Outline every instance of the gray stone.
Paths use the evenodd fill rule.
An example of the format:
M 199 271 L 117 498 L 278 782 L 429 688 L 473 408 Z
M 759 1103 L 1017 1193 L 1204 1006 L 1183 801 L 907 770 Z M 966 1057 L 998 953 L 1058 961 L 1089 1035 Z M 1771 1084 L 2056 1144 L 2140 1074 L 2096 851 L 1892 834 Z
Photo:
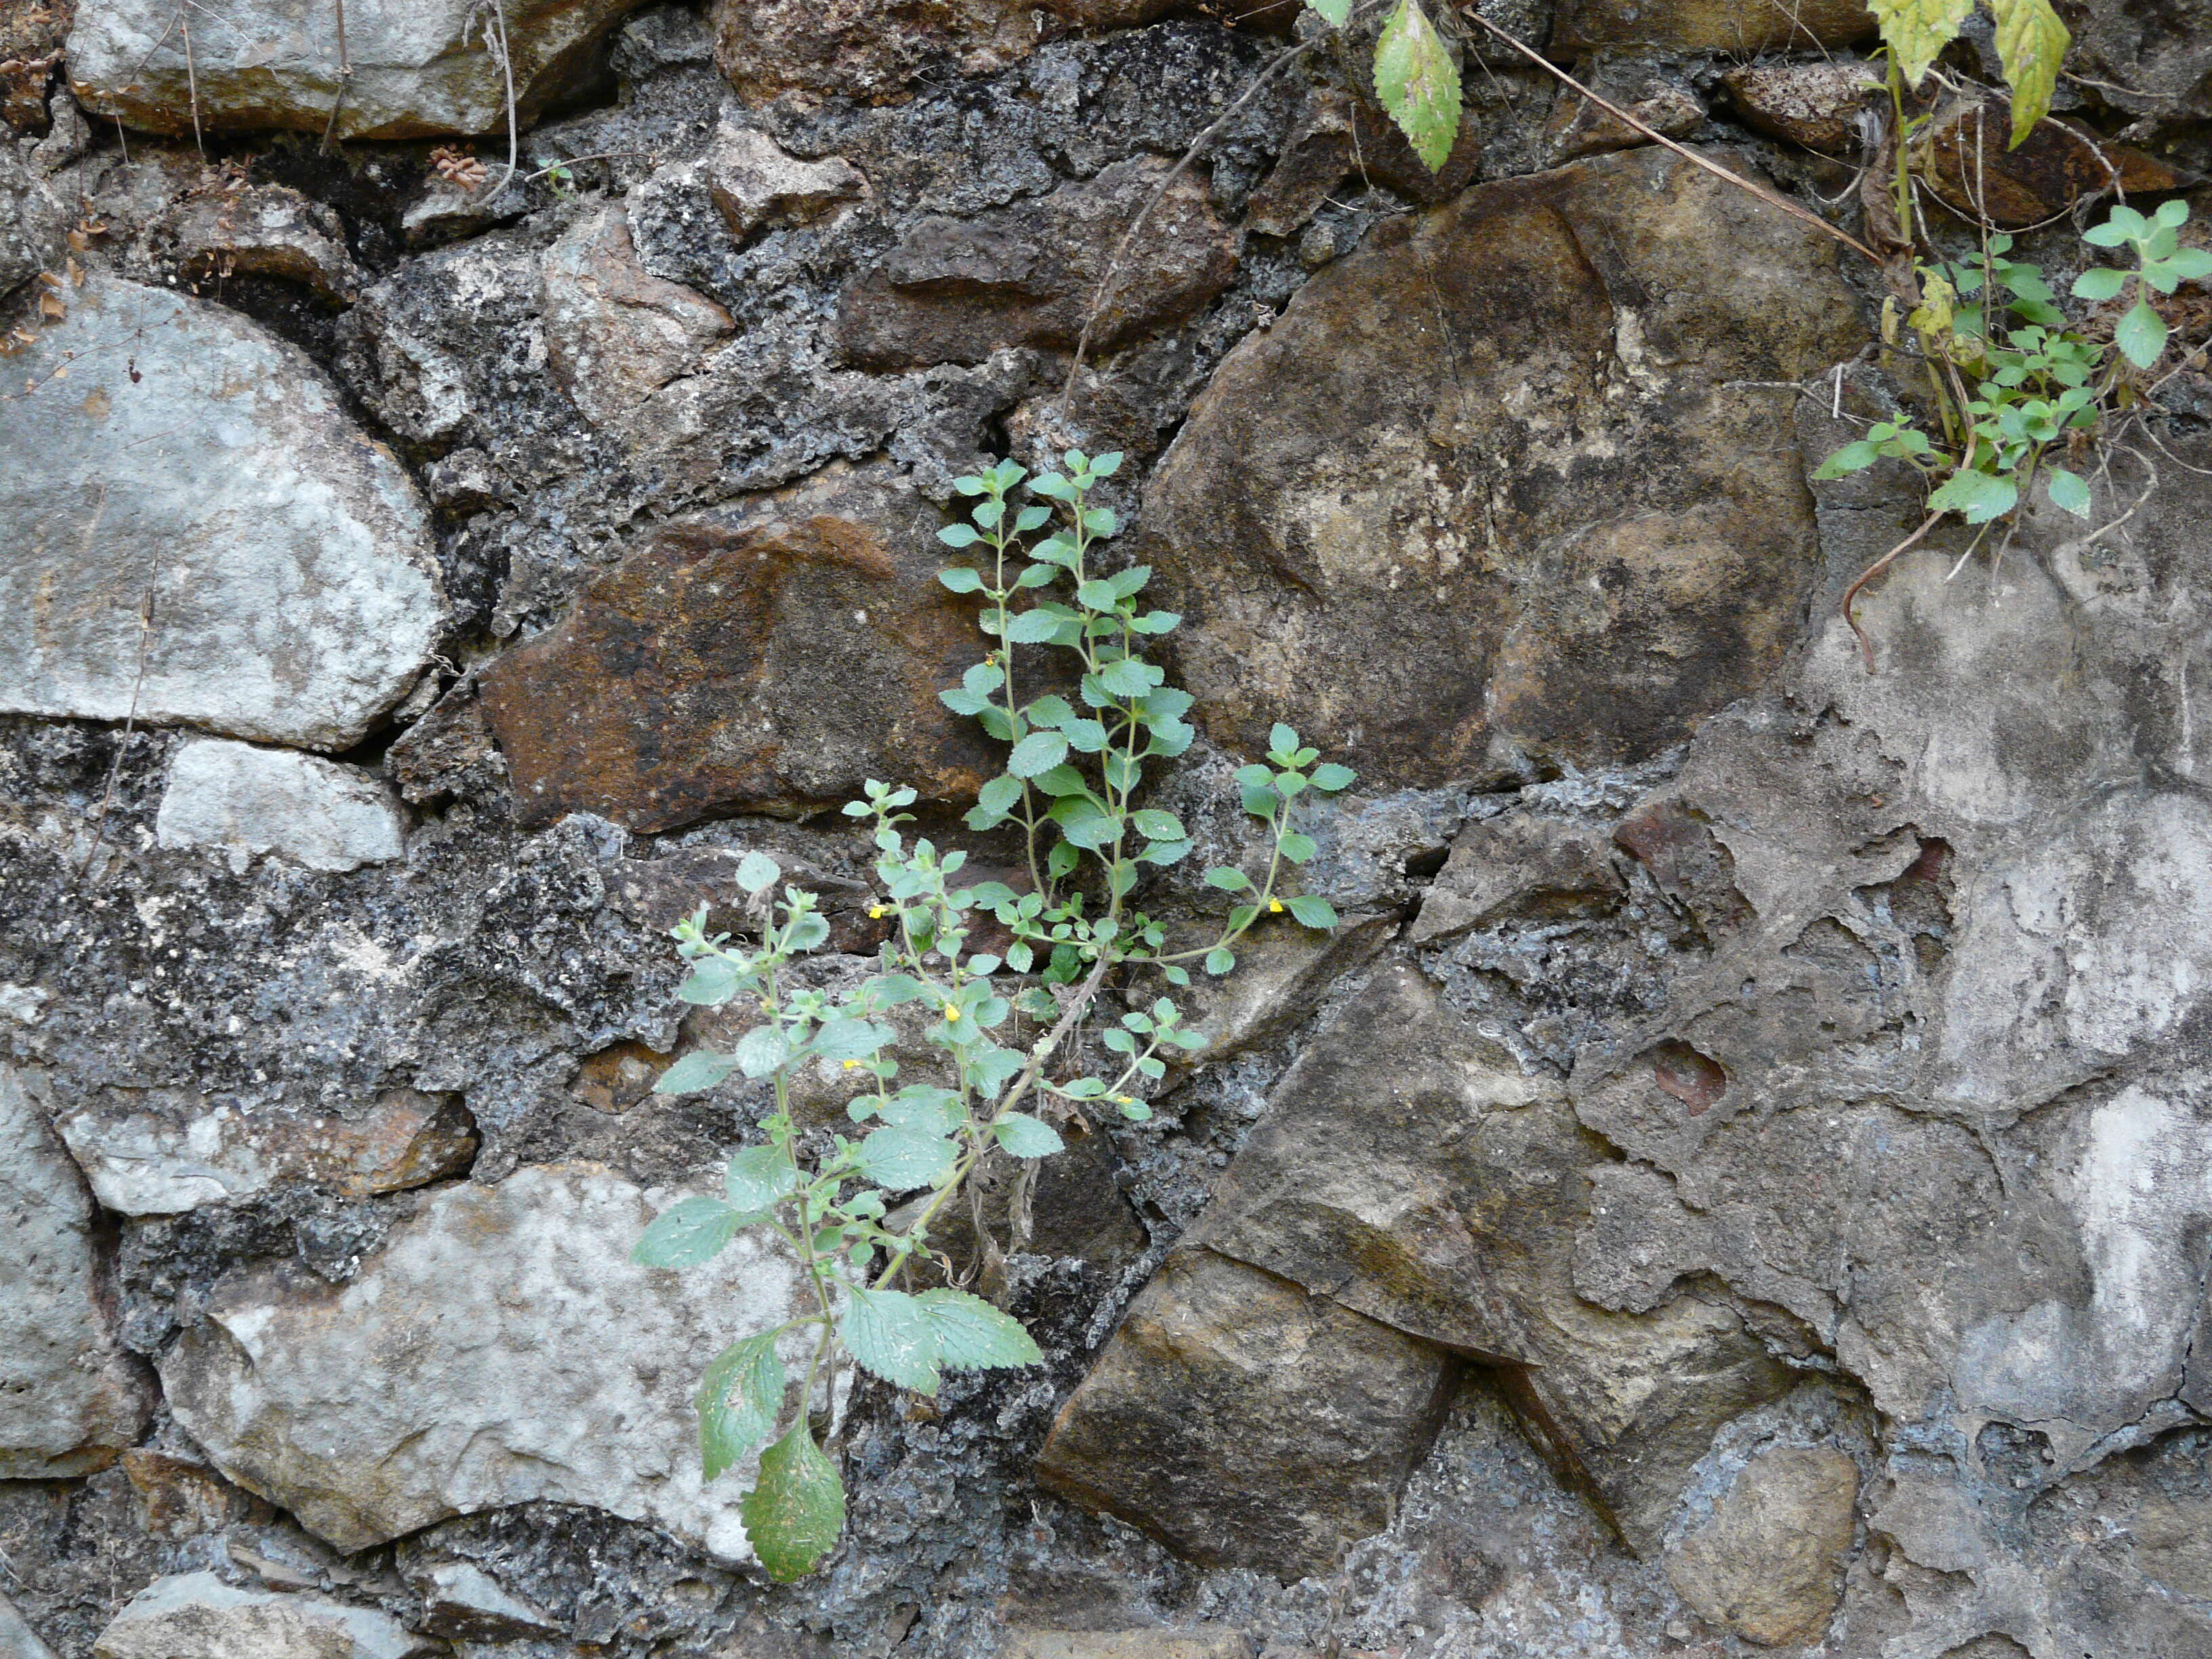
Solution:
M 94 1659 L 429 1659 L 442 1644 L 411 1633 L 382 1612 L 342 1603 L 320 1595 L 238 1589 L 205 1571 L 161 1577 L 131 1600 L 100 1635 L 93 1650 Z
M 0 1659 L 56 1659 L 53 1652 L 30 1627 L 6 1596 L 0 1594 Z
M 9 363 L 35 388 L 0 403 L 0 449 L 15 459 L 0 483 L 0 606 L 26 619 L 26 638 L 0 661 L 0 710 L 111 720 L 192 723 L 236 736 L 336 750 L 356 743 L 418 678 L 445 617 L 425 508 L 394 458 L 353 426 L 328 384 L 304 356 L 231 311 L 97 275 L 68 294 L 69 317 Z
M 1131 1306 L 1110 1344 L 1056 1419 L 1036 1465 L 1040 1482 L 1088 1507 L 1107 1510 L 1160 1538 L 1178 1553 L 1206 1566 L 1248 1566 L 1291 1578 L 1330 1569 L 1352 1541 L 1389 1525 L 1399 1489 L 1431 1438 L 1443 1408 L 1452 1362 L 1438 1350 L 1282 1280 L 1201 1249 L 1177 1252 Z
M 999 1649 L 1001 1659 L 1250 1659 L 1255 1650 L 1249 1638 L 1239 1630 L 1206 1631 L 1182 1628 L 1115 1630 L 1064 1630 L 1016 1626 L 1008 1630 Z
M 654 1524 L 728 1562 L 750 1555 L 737 1505 L 749 1468 L 702 1488 L 690 1396 L 700 1370 L 725 1344 L 803 1310 L 797 1267 L 752 1234 L 741 1237 L 711 1267 L 679 1275 L 633 1266 L 627 1255 L 655 1210 L 641 1189 L 592 1164 L 527 1167 L 496 1187 L 457 1186 L 434 1194 L 341 1290 L 288 1268 L 240 1269 L 216 1284 L 204 1316 L 160 1362 L 172 1410 L 228 1476 L 288 1507 L 305 1526 L 345 1551 L 368 1547 L 452 1516 L 536 1500 L 586 1504 Z
M 313 757 L 221 739 L 200 739 L 181 745 L 173 756 L 155 827 L 158 843 L 170 848 L 206 847 L 225 850 L 234 870 L 242 870 L 252 857 L 273 853 L 317 871 L 343 872 L 398 859 L 404 853 L 401 808 L 388 789 L 373 774 Z
M 1705 1619 L 1761 1645 L 1778 1646 L 1818 1642 L 1840 1601 L 1842 1571 L 1853 1543 L 1858 1471 L 1851 1458 L 1832 1449 L 1783 1446 L 1759 1453 L 1737 1474 L 1703 1522 L 1668 1547 L 1667 1569 L 1676 1591 Z
M 211 1101 L 189 1090 L 103 1091 L 92 1103 L 63 1114 L 55 1126 L 104 1206 L 126 1215 L 175 1214 L 207 1204 L 248 1200 L 287 1182 L 309 1182 L 354 1197 L 399 1190 L 464 1172 L 477 1151 L 477 1139 L 465 1109 L 408 1090 L 385 1091 L 352 1115 L 287 1109 L 249 1112 L 233 1101 Z
M 147 131 L 184 135 L 199 125 L 216 131 L 282 128 L 322 132 L 337 101 L 337 137 L 395 139 L 502 130 L 508 118 L 505 76 L 484 39 L 472 0 L 410 0 L 404 4 L 350 8 L 346 16 L 342 100 L 338 34 L 327 13 L 311 0 L 247 0 L 199 15 L 188 40 L 177 11 L 157 0 L 80 0 L 67 49 L 72 91 L 87 108 Z M 525 126 L 574 80 L 594 42 L 640 0 L 512 0 L 504 9 L 506 42 L 513 61 L 516 115 Z
M 670 212 L 681 213 L 703 198 L 739 245 L 770 227 L 809 223 L 864 193 L 866 183 L 860 172 L 841 156 L 808 161 L 790 155 L 765 133 L 723 118 L 708 146 L 695 158 L 664 167 L 629 193 L 626 203 L 634 236 L 643 239 L 646 224 Z
M 48 1127 L 46 1086 L 37 1072 L 0 1060 L 0 1480 L 52 1480 L 104 1468 L 137 1438 L 151 1402 L 137 1363 L 121 1347 L 110 1327 L 93 1233 L 94 1209 L 80 1176 Z
M 1515 813 L 1470 825 L 1454 842 L 1449 860 L 1424 897 L 1421 908 L 1407 936 L 1416 945 L 1510 917 L 1556 919 L 1589 913 L 1618 898 L 1626 884 L 1613 866 L 1613 852 L 1604 832 L 1583 825 Z

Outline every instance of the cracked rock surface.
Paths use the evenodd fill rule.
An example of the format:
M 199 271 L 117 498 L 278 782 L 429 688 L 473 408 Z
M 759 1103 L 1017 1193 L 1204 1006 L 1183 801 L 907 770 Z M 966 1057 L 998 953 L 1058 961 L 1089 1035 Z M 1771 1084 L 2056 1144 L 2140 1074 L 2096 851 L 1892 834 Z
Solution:
M 1816 482 L 1819 461 L 1917 392 L 1881 361 L 1878 288 L 1834 246 L 1496 54 L 1470 51 L 1460 140 L 1432 175 L 1373 103 L 1365 46 L 1324 42 L 1277 70 L 1178 173 L 1176 165 L 1306 23 L 1241 0 L 507 5 L 518 94 L 515 176 L 483 7 L 349 8 L 350 78 L 330 147 L 335 15 L 252 0 L 189 10 L 204 155 L 169 7 L 85 0 L 0 24 L 0 593 L 17 625 L 0 638 L 0 1656 L 14 1659 L 2174 1659 L 2212 1651 L 2212 565 L 2202 377 L 2177 374 L 2098 479 L 2091 526 L 2036 508 L 1996 548 L 1941 529 L 1856 599 L 1869 663 L 1837 600 L 1923 517 L 1921 481 L 1891 465 Z M 1333 937 L 1263 919 L 1236 975 L 1173 992 L 1213 1042 L 1150 1087 L 1151 1122 L 1081 1120 L 1035 1178 L 992 1165 L 935 1242 L 1036 1334 L 1042 1365 L 952 1376 L 934 1399 L 851 1377 L 823 1429 L 851 1494 L 846 1538 L 810 1579 L 770 1585 L 743 1534 L 744 1468 L 701 1483 L 692 1389 L 723 1343 L 787 1316 L 799 1277 L 759 1236 L 684 1274 L 629 1262 L 641 1226 L 764 1133 L 765 1085 L 654 1094 L 675 1060 L 742 1030 L 741 1010 L 686 1010 L 670 927 L 750 927 L 733 872 L 756 852 L 821 895 L 830 935 L 806 982 L 848 986 L 885 937 L 870 846 L 835 810 L 870 777 L 914 783 L 921 830 L 1010 880 L 1023 854 L 957 822 L 1000 755 L 937 696 L 991 646 L 937 574 L 959 477 L 1002 453 L 1038 468 L 1069 447 L 1121 450 L 1111 557 L 1152 563 L 1202 735 L 1152 787 L 1195 843 L 1141 896 L 1177 939 L 1211 937 L 1204 867 L 1254 855 L 1232 774 L 1279 718 L 1360 777 L 1300 811 Z M 1852 225 L 1868 14 L 1856 6 L 1484 0 L 1482 12 L 1708 155 Z M 2064 118 L 2186 181 L 2212 161 L 2198 3 L 2087 3 Z M 793 1085 L 810 1133 L 844 1125 L 848 1081 L 825 1062 Z M 1170 991 L 1139 975 L 1102 1019 Z

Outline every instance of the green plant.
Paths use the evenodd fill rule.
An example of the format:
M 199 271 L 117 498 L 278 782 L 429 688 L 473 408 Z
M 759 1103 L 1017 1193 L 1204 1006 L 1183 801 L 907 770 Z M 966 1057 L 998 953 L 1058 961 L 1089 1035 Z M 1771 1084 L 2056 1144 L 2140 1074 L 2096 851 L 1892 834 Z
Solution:
M 2000 58 L 2011 94 L 2011 145 L 2015 148 L 2048 111 L 2058 74 L 2071 37 L 2048 0 L 1989 0 Z M 1975 0 L 1869 0 L 1889 56 L 1893 95 L 1903 86 L 1917 86 L 1942 52 L 1956 39 L 1975 8 Z
M 2165 349 L 2168 328 L 2145 296 L 2145 289 L 2170 294 L 2179 282 L 2212 275 L 2212 254 L 2177 246 L 2177 232 L 2188 217 L 2187 204 L 2170 200 L 2148 218 L 2123 205 L 2084 236 L 2093 246 L 2133 248 L 2136 269 L 2091 268 L 2072 284 L 2075 297 L 2107 301 L 2133 289 L 2136 301 L 2114 326 L 2118 359 L 2068 321 L 2038 265 L 2008 258 L 2013 240 L 2002 234 L 1987 238 L 1978 265 L 1942 261 L 1917 267 L 1921 302 L 1905 320 L 1919 339 L 1944 431 L 1940 444 L 1908 421 L 1883 421 L 1827 458 L 1813 475 L 1822 479 L 1843 477 L 1884 459 L 1902 459 L 1938 483 L 1927 500 L 1931 514 L 1956 512 L 1967 525 L 1984 525 L 2015 510 L 2040 475 L 2051 503 L 2085 519 L 2091 512 L 2091 490 L 2079 472 L 2045 459 L 2052 447 L 2091 440 L 2123 388 L 2122 363 L 2148 369 Z M 1885 332 L 1895 335 L 1893 308 Z
M 1461 74 L 1445 42 L 1418 0 L 1399 0 L 1382 27 L 1375 47 L 1372 82 L 1382 106 L 1405 134 L 1418 156 L 1433 172 L 1441 170 L 1456 139 L 1462 108 Z M 1306 7 L 1334 27 L 1348 25 L 1353 0 L 1305 0 Z
M 1170 951 L 1165 926 L 1129 906 L 1144 867 L 1180 861 L 1191 841 L 1172 813 L 1136 804 L 1150 762 L 1182 755 L 1192 743 L 1191 699 L 1142 653 L 1180 618 L 1139 605 L 1150 571 L 1095 568 L 1115 519 L 1089 496 L 1121 459 L 1068 452 L 1066 468 L 1028 481 L 1029 505 L 1012 499 L 1024 470 L 1010 461 L 957 483 L 973 508 L 940 537 L 979 559 L 940 574 L 948 589 L 983 598 L 980 625 L 998 646 L 942 699 L 1008 746 L 1007 770 L 983 787 L 969 827 L 1019 833 L 1032 885 L 958 882 L 968 856 L 902 831 L 916 793 L 872 781 L 845 813 L 872 822 L 884 896 L 870 914 L 892 924 L 874 971 L 842 1000 L 789 983 L 784 969 L 830 937 L 813 895 L 794 885 L 773 896 L 782 872 L 764 854 L 749 854 L 736 873 L 758 928 L 757 945 L 705 933 L 704 908 L 675 931 L 691 971 L 678 994 L 696 1006 L 750 1005 L 759 1018 L 727 1054 L 697 1050 L 671 1066 L 656 1087 L 669 1095 L 713 1088 L 733 1073 L 772 1084 L 766 1144 L 741 1149 L 727 1164 L 723 1196 L 683 1199 L 647 1229 L 634 1257 L 657 1268 L 704 1263 L 748 1227 L 770 1230 L 804 1267 L 814 1304 L 805 1315 L 733 1344 L 709 1365 L 696 1394 L 704 1475 L 715 1479 L 766 1439 L 757 1480 L 739 1510 L 763 1567 L 779 1581 L 811 1572 L 842 1529 L 844 1488 L 810 1419 L 816 1389 L 842 1348 L 862 1369 L 896 1386 L 934 1395 L 945 1370 L 1030 1365 L 1042 1357 L 1021 1324 L 983 1298 L 949 1285 L 910 1291 L 896 1286 L 910 1263 L 939 1261 L 930 1228 L 975 1169 L 994 1152 L 1030 1161 L 1061 1150 L 1060 1122 L 1095 1103 L 1136 1122 L 1152 1115 L 1139 1093 L 1165 1074 L 1168 1056 L 1204 1046 L 1168 998 L 1123 1014 L 1099 1033 L 1111 1078 L 1059 1058 L 1116 967 L 1151 963 L 1174 985 L 1188 985 L 1190 961 L 1218 975 L 1235 968 L 1235 945 L 1262 915 L 1284 912 L 1315 929 L 1335 925 L 1334 911 L 1319 896 L 1278 892 L 1285 871 L 1313 857 L 1315 842 L 1292 824 L 1300 796 L 1344 789 L 1355 779 L 1277 725 L 1267 763 L 1238 772 L 1243 805 L 1269 836 L 1265 877 L 1221 866 L 1205 879 L 1237 899 L 1211 943 Z M 857 1090 L 846 1111 L 866 1135 L 809 1134 L 792 1114 L 794 1069 L 825 1061 L 852 1073 Z M 926 1034 L 905 1054 L 927 1077 L 902 1080 L 892 1016 L 902 1007 L 926 1011 Z M 781 1346 L 811 1331 L 811 1353 L 794 1389 Z M 969 948 L 986 915 L 1008 934 L 1002 955 Z M 1043 677 L 1048 653 L 1066 665 L 1061 682 Z

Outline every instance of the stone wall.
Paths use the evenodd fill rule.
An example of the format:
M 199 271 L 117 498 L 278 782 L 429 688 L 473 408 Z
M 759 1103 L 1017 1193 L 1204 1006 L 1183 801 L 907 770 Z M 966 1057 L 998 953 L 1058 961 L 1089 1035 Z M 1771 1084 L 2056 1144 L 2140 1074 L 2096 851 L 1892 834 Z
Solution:
M 1826 1659 L 2165 1659 L 2212 1651 L 2212 717 L 2211 380 L 2182 362 L 2096 478 L 2098 535 L 2033 513 L 1993 548 L 1942 531 L 1861 599 L 1874 673 L 1837 600 L 1922 512 L 1901 469 L 1814 485 L 1809 468 L 1901 393 L 1874 342 L 1879 283 L 1832 240 L 1716 179 L 1510 57 L 1468 49 L 1461 142 L 1432 178 L 1363 93 L 1364 42 L 1324 44 L 1269 80 L 1182 173 L 1184 150 L 1311 21 L 1238 0 L 468 5 L 426 0 L 337 17 L 295 0 L 76 0 L 0 19 L 0 1659 L 1650 1659 L 1776 1650 Z M 957 1377 L 934 1401 L 854 1381 L 832 1437 L 854 1496 L 848 1540 L 811 1580 L 769 1587 L 738 1519 L 745 1470 L 701 1483 L 689 1398 L 704 1358 L 790 1304 L 793 1264 L 753 1241 L 681 1276 L 628 1262 L 641 1226 L 762 1130 L 758 1085 L 661 1097 L 653 1079 L 715 1029 L 678 1004 L 670 925 L 702 902 L 733 925 L 736 860 L 765 849 L 824 896 L 828 984 L 874 951 L 869 849 L 833 811 L 869 776 L 906 779 L 944 830 L 997 761 L 935 695 L 983 649 L 967 605 L 933 580 L 960 472 L 1074 444 L 1130 455 L 1109 495 L 1175 608 L 1202 737 L 1163 793 L 1213 860 L 1244 851 L 1228 773 L 1281 718 L 1362 775 L 1310 812 L 1306 885 L 1345 915 L 1333 939 L 1262 927 L 1238 976 L 1191 994 L 1212 1048 L 1154 1089 L 1151 1125 L 1097 1124 L 1042 1170 L 1001 1297 L 1037 1332 L 1046 1367 Z M 1852 213 L 1869 18 L 1857 6 L 1482 0 L 1481 9 L 1665 132 L 1831 215 Z M 2189 191 L 2212 162 L 2212 15 L 2194 0 L 2087 0 L 2060 113 L 2112 167 L 1984 154 L 2032 219 L 2122 171 L 2136 191 Z M 1182 926 L 1206 893 L 1169 871 L 1148 901 Z M 2197 340 L 2212 309 L 2185 287 L 2172 314 Z

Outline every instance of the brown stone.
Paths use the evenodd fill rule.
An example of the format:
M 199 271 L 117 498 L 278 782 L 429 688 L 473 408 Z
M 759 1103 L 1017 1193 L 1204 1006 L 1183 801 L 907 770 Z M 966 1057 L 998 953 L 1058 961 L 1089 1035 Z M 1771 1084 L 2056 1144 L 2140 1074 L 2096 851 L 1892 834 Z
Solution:
M 1979 213 L 1999 226 L 2018 228 L 2063 213 L 2086 195 L 2111 192 L 2116 185 L 2128 194 L 2163 192 L 2182 188 L 2197 179 L 2132 147 L 2101 140 L 2078 124 L 2051 117 L 2039 122 L 2018 148 L 2010 148 L 2010 106 L 2002 99 L 1959 100 L 1939 112 L 1914 152 L 1917 168 L 1942 200 L 1964 214 Z
M 689 289 L 647 273 L 636 261 L 626 217 L 619 206 L 611 205 L 580 221 L 547 250 L 544 261 L 544 327 L 551 373 L 587 417 L 603 425 L 617 420 L 672 380 L 699 368 L 707 351 L 732 331 L 732 320 L 722 307 Z
M 137 1501 L 142 1525 L 152 1537 L 174 1542 L 219 1529 L 246 1510 L 252 1500 L 204 1464 L 141 1447 L 123 1452 L 121 1462 Z
M 1532 1076 L 1438 1000 L 1418 972 L 1403 967 L 1382 975 L 1309 1045 L 1272 1097 L 1267 1115 L 1224 1177 L 1212 1205 L 1187 1237 L 1413 1334 L 1499 1367 L 1510 1401 L 1565 1478 L 1590 1492 L 1635 1549 L 1655 1548 L 1676 1498 L 1720 1425 L 1787 1389 L 1787 1376 L 1727 1308 L 1685 1297 L 1626 1318 L 1583 1302 L 1572 1285 L 1574 1235 L 1589 1212 L 1589 1170 L 1606 1163 L 1606 1146 L 1577 1122 L 1557 1083 Z
M 1858 1472 L 1851 1458 L 1833 1449 L 1779 1447 L 1762 1452 L 1741 1469 L 1707 1519 L 1668 1550 L 1667 1568 L 1674 1588 L 1701 1617 L 1761 1645 L 1776 1646 L 1818 1641 L 1841 1600 L 1843 1568 L 1852 1547 Z
M 1147 493 L 1143 550 L 1188 622 L 1177 636 L 1183 674 L 1214 739 L 1233 752 L 1256 751 L 1277 719 L 1358 768 L 1368 787 L 1431 787 L 1483 772 L 1494 740 L 1589 764 L 1630 760 L 1660 750 L 1765 678 L 1787 649 L 1817 567 L 1812 509 L 1779 395 L 1741 382 L 1795 380 L 1850 353 L 1863 337 L 1830 241 L 1668 153 L 1648 148 L 1470 191 L 1434 213 L 1378 227 L 1368 247 L 1312 279 L 1269 331 L 1247 337 L 1200 398 Z M 1704 252 L 1720 242 L 1735 250 L 1724 270 Z
M 1351 100 L 1341 96 L 1316 94 L 1297 125 L 1287 137 L 1276 165 L 1253 191 L 1246 204 L 1245 228 L 1261 235 L 1290 236 L 1309 220 L 1339 183 L 1360 163 L 1354 139 L 1354 115 Z
M 840 307 L 838 337 L 846 358 L 862 368 L 890 368 L 948 362 L 977 363 L 1007 345 L 1073 348 L 1091 314 L 1101 279 L 1126 231 L 1172 167 L 1164 158 L 1140 157 L 1108 167 L 1093 179 L 1062 185 L 1046 197 L 964 218 L 933 216 L 913 227 L 879 268 L 848 289 Z M 1204 180 L 1187 174 L 1170 184 L 1140 232 L 1143 256 L 1127 259 L 1097 307 L 1091 343 L 1103 351 L 1188 315 L 1225 289 L 1236 269 L 1237 236 L 1213 212 Z
M 517 822 L 533 827 L 586 810 L 640 830 L 659 830 L 721 812 L 794 813 L 850 799 L 869 777 L 913 784 L 927 800 L 963 799 L 999 769 L 999 757 L 975 726 L 943 708 L 937 694 L 984 654 L 971 606 L 938 583 L 937 511 L 917 498 L 834 468 L 807 486 L 744 511 L 696 519 L 662 528 L 584 592 L 567 621 L 496 659 L 482 675 L 480 696 L 512 774 Z
M 1847 45 L 1875 33 L 1875 19 L 1858 0 L 1566 0 L 1559 8 L 1551 40 L 1553 51 L 1571 52 L 1601 46 L 1635 45 L 1675 50 L 1742 52 Z
M 1100 1359 L 1060 1413 L 1037 1462 L 1039 1481 L 1077 1502 L 1122 1517 L 1203 1566 L 1248 1566 L 1288 1578 L 1329 1570 L 1349 1543 L 1389 1525 L 1398 1491 L 1439 1421 L 1453 1365 L 1441 1351 L 1278 1279 L 1202 1249 L 1178 1250 L 1134 1302 Z
M 0 121 L 23 132 L 44 132 L 48 124 L 46 90 L 63 62 L 62 48 L 76 9 L 76 0 L 44 0 L 43 3 L 14 4 L 0 8 Z
M 1729 71 L 1723 79 L 1733 101 L 1747 123 L 1758 130 L 1829 155 L 1854 155 L 1861 147 L 1860 118 L 1869 95 L 1883 85 L 1881 70 L 1856 59 L 1805 64 L 1771 63 L 1748 64 Z
M 1706 111 L 1688 83 L 1633 58 L 1628 61 L 1601 60 L 1595 73 L 1586 65 L 1582 78 L 1600 96 L 1651 129 L 1669 137 L 1686 137 L 1705 123 Z M 1650 143 L 1649 135 L 1589 100 L 1563 90 L 1542 127 L 1541 139 L 1547 160 L 1556 164 L 1593 155 Z
M 572 1094 L 594 1109 L 613 1115 L 621 1115 L 649 1096 L 660 1074 L 673 1062 L 674 1055 L 656 1051 L 638 1042 L 623 1042 L 589 1054 L 580 1062 L 570 1085 Z
M 1019 62 L 1043 42 L 1069 30 L 1127 27 L 1150 21 L 1169 9 L 1171 0 L 716 0 L 710 10 L 717 64 L 742 98 L 757 104 L 789 91 L 888 104 L 913 97 L 927 69 L 951 67 L 966 75 L 988 73 Z

